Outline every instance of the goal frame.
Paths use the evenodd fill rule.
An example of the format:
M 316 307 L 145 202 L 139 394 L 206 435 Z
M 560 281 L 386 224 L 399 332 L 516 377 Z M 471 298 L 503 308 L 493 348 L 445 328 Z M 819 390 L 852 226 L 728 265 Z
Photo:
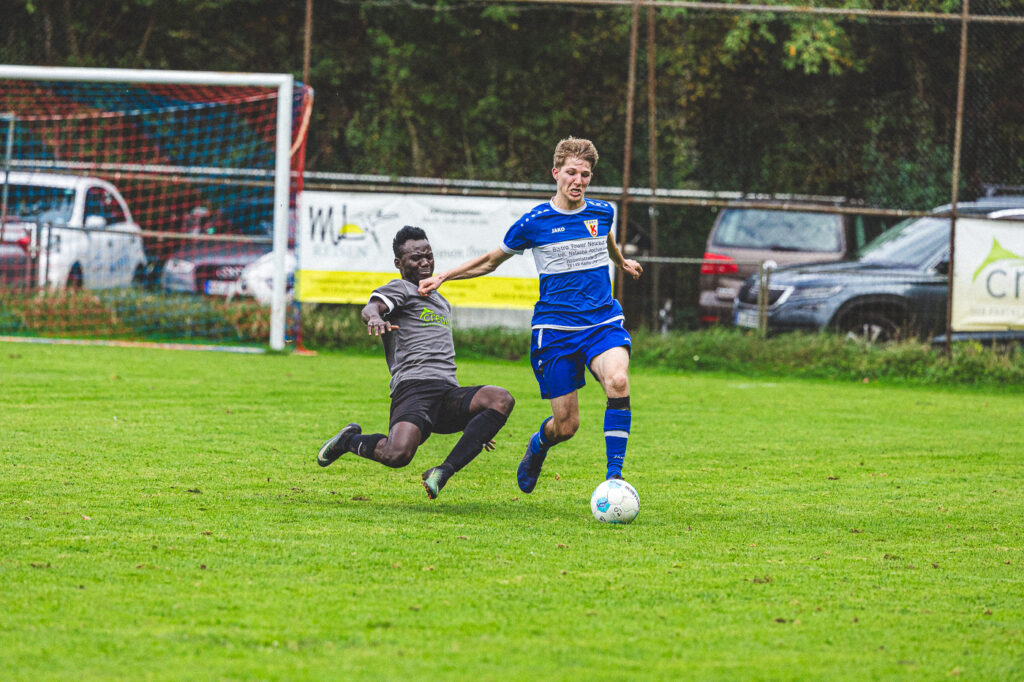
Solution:
M 243 86 L 277 88 L 277 103 L 273 192 L 274 197 L 272 257 L 274 270 L 270 314 L 269 346 L 274 350 L 283 350 L 285 346 L 286 299 L 285 294 L 285 261 L 288 243 L 288 234 L 293 93 L 294 77 L 290 74 L 159 70 L 78 67 L 50 67 L 7 65 L 0 64 L 0 79 L 43 81 L 57 80 L 83 82 L 174 84 L 183 85 Z

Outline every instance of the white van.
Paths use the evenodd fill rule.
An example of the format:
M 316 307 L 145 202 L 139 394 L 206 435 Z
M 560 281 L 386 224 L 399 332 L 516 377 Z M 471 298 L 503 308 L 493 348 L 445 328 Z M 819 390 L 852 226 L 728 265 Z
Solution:
M 134 221 L 125 200 L 114 186 L 100 178 L 40 172 L 0 171 L 0 201 L 6 208 L 6 215 L 0 216 L 0 242 L 25 244 L 26 271 L 34 286 L 53 288 L 68 287 L 94 289 L 125 287 L 141 281 L 145 271 L 146 259 L 139 227 Z

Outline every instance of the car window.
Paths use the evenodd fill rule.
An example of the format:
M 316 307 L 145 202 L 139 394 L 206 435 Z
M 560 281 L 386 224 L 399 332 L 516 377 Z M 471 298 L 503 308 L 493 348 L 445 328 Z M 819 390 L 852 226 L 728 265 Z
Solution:
M 932 262 L 937 255 L 949 245 L 949 219 L 945 218 L 926 217 L 903 221 L 884 233 L 864 247 L 859 254 L 859 259 L 864 262 L 891 265 L 904 265 L 916 267 L 922 267 Z
M 266 238 L 273 236 L 273 203 L 271 199 L 245 199 L 214 208 L 201 205 L 193 207 L 182 219 L 182 230 L 188 233 L 229 234 Z M 294 239 L 295 221 L 295 213 L 293 208 L 290 213 L 290 237 Z
M 877 237 L 886 230 L 887 225 L 881 216 L 859 215 L 854 215 L 852 219 L 854 239 L 854 247 L 858 250 Z
M 725 209 L 721 217 L 712 242 L 716 246 L 763 249 L 821 252 L 834 252 L 841 250 L 841 215 L 811 212 L 794 212 L 763 209 Z
M 124 223 L 126 221 L 124 213 L 116 199 L 105 189 L 98 187 L 93 187 L 88 190 L 86 197 L 85 216 L 101 216 L 105 218 L 108 224 Z
M 272 200 L 265 200 L 264 199 L 239 203 L 228 210 L 239 234 L 256 237 L 272 237 L 274 230 L 274 205 Z M 289 229 L 290 237 L 294 239 L 295 221 L 295 211 L 290 209 L 289 218 Z
M 884 218 L 880 216 L 863 216 L 865 223 L 865 229 L 866 235 L 865 243 L 872 241 L 886 231 L 889 227 L 893 226 L 893 218 Z
M 264 237 L 272 232 L 272 216 L 273 205 L 272 201 L 261 198 L 257 199 L 245 199 L 225 206 L 220 211 L 222 218 L 226 223 L 222 229 L 217 231 L 250 236 Z M 268 232 L 268 225 L 271 226 Z
M 112 194 L 105 190 L 103 194 L 104 210 L 109 224 L 118 224 L 126 222 L 126 218 L 123 210 L 120 204 Z
M 74 190 L 70 189 L 31 185 L 8 185 L 8 215 L 27 221 L 57 224 L 66 224 L 70 221 L 74 206 Z
M 99 216 L 104 216 L 102 194 L 102 189 L 95 187 L 91 187 L 86 194 L 85 209 L 84 217 Z

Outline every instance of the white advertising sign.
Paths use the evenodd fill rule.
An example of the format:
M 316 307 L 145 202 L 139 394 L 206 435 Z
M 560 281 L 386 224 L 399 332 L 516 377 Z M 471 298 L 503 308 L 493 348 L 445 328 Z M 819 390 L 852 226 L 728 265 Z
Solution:
M 364 303 L 373 289 L 399 276 L 394 264 L 392 239 L 405 224 L 425 229 L 435 257 L 435 271 L 440 272 L 499 247 L 508 228 L 521 216 L 543 200 L 413 194 L 353 192 L 304 192 L 298 198 L 298 270 L 296 274 L 296 293 L 298 300 L 337 303 Z M 538 298 L 537 272 L 531 254 L 507 260 L 495 273 L 475 279 L 447 282 L 444 287 L 445 296 L 455 305 L 482 308 L 530 309 Z
M 1024 330 L 1024 222 L 960 218 L 956 222 L 955 259 L 952 288 L 952 330 L 957 331 L 985 331 Z

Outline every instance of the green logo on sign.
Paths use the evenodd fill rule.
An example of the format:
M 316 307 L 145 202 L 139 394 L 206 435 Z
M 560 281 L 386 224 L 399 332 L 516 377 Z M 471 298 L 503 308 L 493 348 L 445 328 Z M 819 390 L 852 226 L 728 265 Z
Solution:
M 997 239 L 993 238 L 993 242 L 989 254 L 977 269 L 972 278 L 972 283 L 976 280 L 981 272 L 988 266 L 994 263 L 1005 260 L 1024 260 L 1024 256 L 1013 253 L 1001 245 Z

